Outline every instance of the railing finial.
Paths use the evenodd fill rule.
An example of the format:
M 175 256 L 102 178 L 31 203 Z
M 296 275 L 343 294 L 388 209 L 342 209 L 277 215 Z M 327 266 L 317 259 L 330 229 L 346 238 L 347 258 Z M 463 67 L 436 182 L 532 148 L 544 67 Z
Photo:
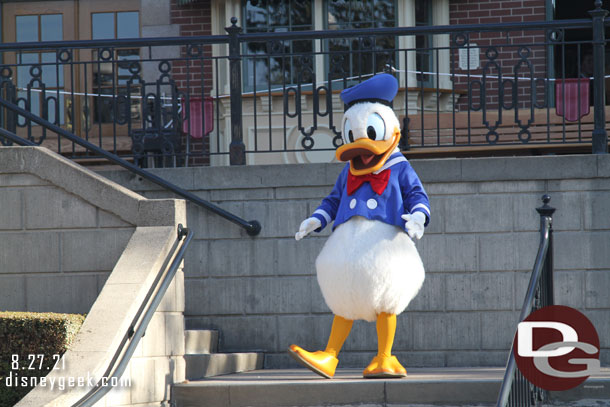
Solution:
M 542 197 L 543 206 L 536 208 L 537 212 L 542 216 L 546 216 L 551 217 L 555 211 L 556 209 L 550 206 L 549 205 L 551 199 L 550 195 L 546 194 L 545 193 Z
M 602 0 L 596 0 L 595 3 L 596 10 L 597 9 L 601 9 L 601 8 L 603 4 Z
M 233 16 L 234 17 L 231 17 L 230 21 L 232 25 L 233 26 L 235 27 L 236 26 L 238 21 L 237 17 Z
M 189 229 L 185 227 L 180 223 L 177 227 L 177 238 L 179 241 L 183 238 L 187 236 L 189 232 Z

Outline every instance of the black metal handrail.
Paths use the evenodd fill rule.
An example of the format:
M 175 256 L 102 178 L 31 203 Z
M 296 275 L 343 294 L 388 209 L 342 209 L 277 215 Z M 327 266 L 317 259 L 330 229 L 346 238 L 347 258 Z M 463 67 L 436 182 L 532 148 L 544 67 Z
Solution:
M 89 142 L 46 120 L 27 111 L 16 105 L 11 103 L 0 97 L 0 105 L 13 112 L 24 117 L 65 138 L 89 150 L 162 187 L 240 226 L 245 229 L 249 236 L 255 236 L 259 234 L 262 227 L 257 220 L 247 221 L 205 200 L 190 192 L 171 183 L 160 177 L 134 165 L 127 161 Z M 14 140 L 19 137 L 3 129 L 2 135 Z M 29 140 L 22 139 L 17 143 L 22 143 Z
M 553 257 L 552 216 L 556 209 L 549 206 L 550 196 L 543 195 L 543 206 L 536 209 L 540 215 L 540 244 L 526 294 L 519 318 L 519 322 L 523 321 L 534 310 L 554 304 L 553 287 Z M 535 386 L 526 380 L 516 366 L 513 342 L 508 360 L 496 407 L 537 406 L 541 402 L 545 401 L 547 397 L 546 391 Z
M 474 32 L 507 31 L 539 29 L 566 28 L 591 28 L 591 19 L 574 19 L 572 20 L 529 22 L 522 22 L 495 24 L 470 24 L 448 25 L 420 26 L 402 27 L 380 28 L 369 28 L 365 31 L 372 36 L 407 35 L 444 34 L 459 32 Z M 246 41 L 313 39 L 325 39 L 337 37 L 337 30 L 332 30 L 316 31 L 310 30 L 308 31 L 276 32 L 270 33 L 247 33 L 239 35 L 241 41 Z M 342 29 L 340 32 L 341 37 L 358 37 L 363 35 L 363 29 Z
M 0 135 L 6 138 L 19 145 L 24 146 L 37 146 L 37 144 L 27 139 L 22 138 L 11 132 L 1 127 L 0 128 Z M 2 98 L 0 98 L 1 102 Z
M 344 29 L 340 30 L 341 37 L 359 37 L 366 33 L 371 36 L 391 36 L 445 34 L 459 32 L 475 32 L 506 31 L 562 28 L 560 29 L 591 28 L 591 19 L 573 19 L 571 20 L 531 22 L 520 22 L 496 24 L 467 24 L 380 28 L 354 29 Z M 215 44 L 229 44 L 231 35 L 205 35 L 201 36 L 171 37 L 136 38 L 92 40 L 52 41 L 9 43 L 0 43 L 0 52 L 24 50 L 38 50 L 80 48 L 106 48 L 173 46 Z M 264 33 L 238 33 L 237 36 L 240 42 L 251 42 L 271 40 L 275 41 L 292 40 L 328 39 L 337 37 L 337 30 L 304 30 L 302 31 L 295 31 Z
M 155 280 L 148 292 L 123 339 L 103 376 L 90 391 L 75 403 L 71 407 L 88 407 L 93 405 L 112 389 L 113 379 L 119 380 L 124 372 L 150 321 L 174 277 L 189 245 L 193 237 L 193 232 L 179 224 L 177 230 L 177 237 L 176 246 L 181 243 L 170 266 L 166 268 L 167 261 L 171 258 L 171 253 L 159 271 Z M 105 383 L 101 380 L 105 379 Z
M 0 52 L 27 50 L 30 51 L 38 50 L 61 49 L 115 48 L 116 47 L 152 47 L 161 46 L 184 45 L 219 44 L 228 42 L 229 35 L 209 35 L 205 36 L 171 37 L 136 38 L 114 39 L 50 41 L 10 43 L 0 43 Z

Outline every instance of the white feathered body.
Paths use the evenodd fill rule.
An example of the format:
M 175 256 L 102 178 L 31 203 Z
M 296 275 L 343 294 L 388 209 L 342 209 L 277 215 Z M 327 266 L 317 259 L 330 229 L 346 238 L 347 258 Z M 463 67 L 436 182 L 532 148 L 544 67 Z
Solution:
M 422 286 L 425 276 L 423 264 L 413 242 L 404 231 L 395 226 L 378 221 L 355 216 L 335 229 L 328 239 L 316 260 L 317 278 L 326 303 L 334 314 L 350 320 L 359 320 L 374 321 L 379 313 L 400 314 L 417 294 Z

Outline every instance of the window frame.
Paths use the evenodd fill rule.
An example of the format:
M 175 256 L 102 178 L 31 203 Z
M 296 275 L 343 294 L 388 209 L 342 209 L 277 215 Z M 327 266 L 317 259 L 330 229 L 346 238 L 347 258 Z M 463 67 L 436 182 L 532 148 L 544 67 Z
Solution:
M 268 62 L 265 68 L 269 76 L 262 86 L 257 83 L 255 78 L 250 82 L 250 73 L 257 71 L 251 68 L 255 60 L 264 59 L 269 62 L 272 58 L 289 58 L 290 69 L 297 65 L 293 62 L 298 56 L 293 56 L 294 50 L 293 40 L 290 41 L 282 41 L 284 45 L 288 42 L 290 50 L 288 56 L 282 56 L 274 57 L 268 49 L 265 56 L 260 58 L 250 56 L 246 57 L 242 57 L 243 64 L 242 65 L 243 72 L 242 79 L 242 84 L 244 92 L 264 92 L 273 91 L 276 87 L 291 86 L 298 84 L 293 80 L 298 76 L 293 72 L 289 73 L 291 81 L 285 81 L 285 75 L 283 75 L 282 84 L 274 83 L 271 79 L 271 70 Z M 247 23 L 246 10 L 249 0 L 240 0 L 240 7 L 242 18 L 242 28 L 244 33 L 255 32 L 265 32 L 270 33 L 279 31 L 270 31 L 271 28 L 286 29 L 287 33 L 299 30 L 292 30 L 293 25 L 303 28 L 303 30 L 316 29 L 315 24 L 316 0 L 311 0 L 311 23 L 309 26 L 302 24 L 292 24 L 292 20 L 290 14 L 288 17 L 288 25 L 283 25 L 271 26 L 269 19 L 269 12 L 267 7 L 267 12 L 266 31 L 248 29 Z M 312 63 L 311 72 L 314 77 L 316 72 L 315 53 L 315 41 L 311 39 L 311 59 Z M 242 55 L 253 55 L 247 49 L 247 43 L 242 43 Z M 286 69 L 284 64 L 282 71 Z M 291 2 L 297 0 L 288 0 Z M 288 6 L 290 9 L 290 2 Z
M 226 35 L 225 27 L 229 25 L 230 18 L 241 13 L 240 25 L 243 25 L 244 18 L 241 0 L 212 0 L 211 5 L 212 27 L 212 35 Z M 415 71 L 415 56 L 413 51 L 408 51 L 408 58 L 403 55 L 405 51 L 401 51 L 393 67 L 404 70 L 397 75 L 401 87 L 415 87 L 419 85 L 414 74 L 409 71 Z M 415 7 L 414 0 L 397 0 L 397 25 L 401 27 L 415 27 L 414 15 Z M 432 4 L 432 25 L 449 25 L 449 0 L 429 0 Z M 317 79 L 326 80 L 328 72 L 323 47 L 323 41 L 317 40 L 314 43 L 314 68 Z M 226 95 L 230 92 L 229 83 L 229 63 L 223 60 L 220 64 L 220 70 L 214 74 L 217 85 L 212 89 Z M 313 0 L 313 30 L 324 30 L 324 0 Z M 450 57 L 445 51 L 441 51 L 434 65 L 440 73 L 446 73 L 450 71 Z M 396 46 L 397 50 L 414 50 L 415 46 L 414 36 L 399 36 Z M 435 47 L 448 48 L 450 43 L 448 34 L 438 34 L 433 37 L 433 43 Z M 214 45 L 212 49 L 213 55 L 226 57 L 228 50 L 226 45 Z M 448 90 L 451 86 L 450 80 L 445 76 L 441 76 L 438 80 L 439 88 Z M 433 86 L 436 86 L 437 79 L 433 79 Z
M 354 75 L 352 59 L 354 55 L 351 43 L 350 42 L 349 49 L 350 66 L 348 69 L 348 79 L 346 85 L 348 87 L 363 80 L 362 79 L 377 73 L 378 72 L 361 72 L 357 75 Z M 324 40 L 323 43 L 324 67 L 324 72 L 325 80 L 330 77 L 330 51 L 329 40 Z M 326 30 L 330 30 L 328 21 L 329 11 L 329 0 L 322 0 L 323 4 L 323 12 L 322 29 Z M 394 5 L 394 27 L 399 27 L 399 14 L 398 10 L 401 5 L 401 0 L 392 0 Z M 335 88 L 335 79 L 331 86 L 332 89 L 343 89 L 343 81 L 336 79 L 337 87 Z M 394 46 L 393 51 L 387 51 L 396 53 L 399 48 L 399 43 L 398 36 L 394 36 Z M 394 58 L 394 63 L 397 67 L 398 63 L 397 58 Z M 369 21 L 376 25 L 378 23 L 374 20 Z M 348 25 L 352 26 L 354 22 L 348 22 Z M 376 57 L 373 57 L 373 61 L 375 61 Z M 373 8 L 375 3 L 373 2 Z M 378 54 L 376 51 L 374 54 Z
M 140 56 L 140 48 L 116 48 L 113 55 L 107 63 L 97 57 L 97 50 L 92 50 L 92 61 L 97 60 L 98 63 L 92 65 L 92 89 L 91 122 L 93 125 L 106 124 L 113 124 L 116 120 L 116 113 L 112 104 L 108 120 L 103 119 L 106 114 L 103 102 L 106 97 L 103 95 L 120 95 L 126 91 L 127 87 L 127 83 L 121 83 L 125 81 L 121 71 L 122 70 L 126 72 L 127 68 L 120 68 L 121 52 L 126 51 L 136 51 Z M 141 12 L 138 10 L 115 10 L 113 11 L 94 11 L 90 13 L 90 21 L 91 35 L 92 39 L 107 39 L 105 38 L 94 38 L 94 15 L 99 14 L 112 14 L 114 25 L 113 39 L 119 39 L 118 15 L 125 13 L 135 13 L 138 17 L 138 34 L 141 38 Z M 132 99 L 130 102 L 131 120 L 140 120 L 141 103 L 141 99 Z M 102 71 L 96 72 L 96 69 L 100 69 L 107 64 L 112 65 L 116 63 L 117 67 L 111 69 L 112 78 L 108 81 L 100 81 L 98 75 L 105 75 Z M 140 85 L 135 84 L 131 86 L 132 92 L 140 90 Z M 124 59 L 126 62 L 130 59 Z
M 40 74 L 41 83 L 45 85 L 45 94 L 49 97 L 55 97 L 53 111 L 53 115 L 50 114 L 51 107 L 47 106 L 47 119 L 57 125 L 64 125 L 66 121 L 65 95 L 64 97 L 65 87 L 64 69 L 59 69 L 58 63 L 43 62 L 43 54 L 54 54 L 41 50 L 33 51 L 20 51 L 15 56 L 17 65 L 15 71 L 17 88 L 16 92 L 18 98 L 27 98 L 27 89 L 33 77 L 30 73 L 30 69 L 35 65 L 39 65 L 41 69 Z M 18 36 L 18 24 L 19 17 L 36 17 L 37 31 L 37 41 L 42 42 L 42 16 L 60 16 L 61 20 L 61 41 L 64 37 L 63 27 L 65 23 L 63 13 L 51 12 L 49 13 L 21 14 L 14 14 L 15 42 L 30 42 L 28 41 L 19 41 Z M 30 109 L 33 113 L 42 117 L 43 107 L 42 92 L 31 91 Z M 55 65 L 55 85 L 51 86 L 43 81 L 45 74 L 44 72 L 46 67 L 53 68 Z M 23 62 L 23 57 L 26 56 L 36 55 L 36 62 Z M 19 69 L 24 67 L 26 80 L 24 87 L 20 86 L 21 78 L 23 70 Z M 20 118 L 20 125 L 24 125 L 27 121 L 23 118 Z M 34 108 L 32 102 L 35 102 L 37 106 Z
M 436 72 L 434 53 L 435 46 L 434 41 L 434 36 L 430 34 L 426 35 L 419 35 L 415 36 L 415 67 L 417 72 L 416 75 L 418 85 L 425 87 L 433 87 L 434 83 L 434 72 Z M 413 0 L 414 18 L 415 27 L 426 26 L 430 26 L 434 25 L 434 12 L 433 1 L 427 0 Z M 423 2 L 427 8 L 428 17 L 428 21 L 422 24 L 417 21 L 416 12 L 418 2 Z M 423 50 L 417 47 L 417 37 L 426 37 L 427 49 Z M 419 56 L 427 54 L 428 69 L 417 66 L 420 60 Z M 421 74 L 418 72 L 430 72 L 427 74 Z

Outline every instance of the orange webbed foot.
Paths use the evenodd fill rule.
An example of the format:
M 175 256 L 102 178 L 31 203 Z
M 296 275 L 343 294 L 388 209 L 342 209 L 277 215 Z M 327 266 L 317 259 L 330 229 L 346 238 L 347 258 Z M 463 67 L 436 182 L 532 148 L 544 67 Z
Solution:
M 296 345 L 291 345 L 288 350 L 289 354 L 296 360 L 303 365 L 319 375 L 329 379 L 333 377 L 339 360 L 332 354 L 322 351 L 309 352 Z
M 363 375 L 364 378 L 398 378 L 405 377 L 407 374 L 406 370 L 399 362 L 395 356 L 375 356 L 369 366 L 364 370 Z

